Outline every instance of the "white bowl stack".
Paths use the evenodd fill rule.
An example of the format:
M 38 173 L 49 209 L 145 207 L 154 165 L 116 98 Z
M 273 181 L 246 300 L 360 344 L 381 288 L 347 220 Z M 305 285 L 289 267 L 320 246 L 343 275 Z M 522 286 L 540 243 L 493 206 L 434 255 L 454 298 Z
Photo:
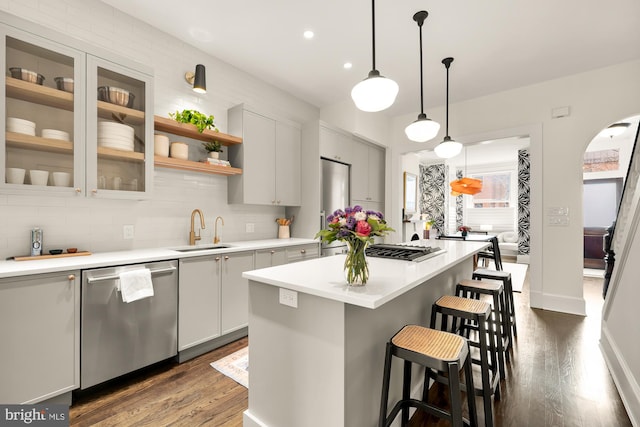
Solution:
M 69 141 L 69 133 L 68 133 L 64 131 L 52 129 L 42 129 L 41 134 L 42 138 L 55 139 Z
M 36 124 L 30 121 L 18 118 L 12 117 L 7 117 L 6 124 L 8 132 L 12 132 L 30 135 L 35 136 L 36 132 Z
M 98 146 L 124 151 L 134 151 L 134 128 L 130 126 L 113 122 L 98 122 Z

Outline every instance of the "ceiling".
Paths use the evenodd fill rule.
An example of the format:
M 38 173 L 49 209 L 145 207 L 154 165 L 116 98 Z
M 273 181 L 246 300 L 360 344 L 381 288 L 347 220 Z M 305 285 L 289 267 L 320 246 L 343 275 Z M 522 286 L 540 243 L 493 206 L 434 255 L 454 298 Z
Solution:
M 640 0 L 614 0 L 604 3 L 598 0 L 493 0 L 489 1 L 467 0 L 377 0 L 376 5 L 376 67 L 382 74 L 397 81 L 401 89 L 396 102 L 386 113 L 392 116 L 419 112 L 419 61 L 418 28 L 411 16 L 420 9 L 430 12 L 423 28 L 425 96 L 425 108 L 444 104 L 446 75 L 441 60 L 449 55 L 455 58 L 450 70 L 450 101 L 455 102 L 640 58 L 640 24 Z M 240 1 L 192 0 L 186 3 L 166 0 L 101 0 L 236 67 L 252 74 L 320 108 L 348 100 L 352 86 L 366 77 L 371 68 L 371 2 L 364 0 L 244 0 Z M 305 40 L 301 34 L 309 28 L 316 33 L 313 39 Z M 342 67 L 346 60 L 354 65 L 349 71 Z

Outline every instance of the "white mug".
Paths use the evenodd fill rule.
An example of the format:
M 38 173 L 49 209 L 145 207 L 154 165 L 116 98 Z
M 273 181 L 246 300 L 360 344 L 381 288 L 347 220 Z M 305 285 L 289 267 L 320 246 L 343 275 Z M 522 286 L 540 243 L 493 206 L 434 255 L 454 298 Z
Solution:
M 101 189 L 106 189 L 106 177 L 104 176 L 99 176 L 98 179 L 98 188 Z
M 113 190 L 119 190 L 121 189 L 122 179 L 121 177 L 117 176 L 113 178 Z

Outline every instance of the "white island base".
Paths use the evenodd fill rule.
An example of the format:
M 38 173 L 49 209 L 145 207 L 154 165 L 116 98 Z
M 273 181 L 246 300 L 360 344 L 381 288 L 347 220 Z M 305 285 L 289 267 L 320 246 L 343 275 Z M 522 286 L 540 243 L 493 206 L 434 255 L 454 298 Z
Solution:
M 249 407 L 244 416 L 244 427 L 376 427 L 379 412 L 385 345 L 392 335 L 406 324 L 429 325 L 432 302 L 445 294 L 452 294 L 458 281 L 471 278 L 473 254 L 488 245 L 480 243 L 441 241 L 434 243 L 447 249 L 446 254 L 418 263 L 370 258 L 370 279 L 365 287 L 347 287 L 342 270 L 343 256 L 336 256 L 244 273 L 249 281 L 249 358 L 250 362 Z M 399 399 L 401 386 L 401 364 L 395 361 L 392 377 L 391 400 Z M 297 309 L 280 303 L 280 288 L 296 290 Z

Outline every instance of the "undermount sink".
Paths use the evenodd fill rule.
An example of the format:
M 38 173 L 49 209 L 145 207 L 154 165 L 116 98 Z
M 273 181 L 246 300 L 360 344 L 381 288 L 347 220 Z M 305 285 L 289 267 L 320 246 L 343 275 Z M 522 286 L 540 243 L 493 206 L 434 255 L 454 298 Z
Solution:
M 200 245 L 191 247 L 181 248 L 177 248 L 171 249 L 178 252 L 187 252 L 202 251 L 209 250 L 222 249 L 229 248 L 232 246 L 228 245 L 221 244 L 218 244 L 214 245 Z

